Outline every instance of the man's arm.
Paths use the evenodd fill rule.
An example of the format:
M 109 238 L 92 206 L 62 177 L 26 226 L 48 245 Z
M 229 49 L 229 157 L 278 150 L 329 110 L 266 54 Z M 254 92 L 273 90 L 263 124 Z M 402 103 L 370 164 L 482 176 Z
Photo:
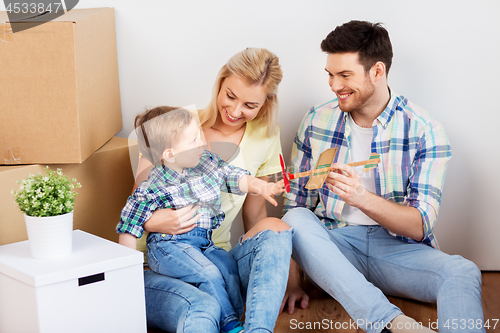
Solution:
M 446 171 L 447 164 L 451 158 L 451 149 L 445 132 L 441 124 L 434 120 L 430 120 L 425 126 L 425 130 L 417 141 L 418 147 L 411 164 L 407 166 L 409 170 L 409 179 L 405 180 L 394 178 L 394 174 L 386 176 L 386 180 L 390 178 L 396 182 L 402 182 L 406 184 L 404 202 L 396 203 L 369 192 L 362 187 L 360 176 L 351 167 L 343 164 L 333 164 L 333 168 L 338 169 L 337 172 L 330 172 L 327 178 L 326 183 L 329 189 L 341 197 L 346 203 L 358 208 L 371 218 L 387 229 L 399 235 L 411 238 L 418 241 L 428 238 L 432 233 L 437 218 Z
M 421 241 L 424 237 L 423 221 L 420 213 L 416 208 L 395 203 L 370 192 L 365 189 L 362 185 L 360 176 L 351 166 L 336 163 L 331 166 L 337 170 L 337 172 L 330 172 L 326 180 L 327 187 L 333 192 L 338 195 L 348 204 L 359 209 L 368 216 L 385 228 L 399 235 L 411 238 L 417 241 Z

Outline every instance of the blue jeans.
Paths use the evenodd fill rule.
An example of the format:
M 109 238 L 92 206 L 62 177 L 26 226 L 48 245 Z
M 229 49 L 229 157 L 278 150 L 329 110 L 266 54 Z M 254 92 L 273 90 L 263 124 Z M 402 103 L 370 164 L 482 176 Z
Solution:
M 256 332 L 268 333 L 273 332 L 287 285 L 292 247 L 292 239 L 293 229 L 277 233 L 271 230 L 265 230 L 252 237 L 240 242 L 229 251 L 237 261 L 242 288 L 242 293 L 246 300 L 246 306 L 244 332 L 258 333 Z
M 286 289 L 292 246 L 292 230 L 278 233 L 268 230 L 260 233 L 238 244 L 230 252 L 237 262 L 240 277 L 242 294 L 246 300 L 245 327 L 245 333 L 273 332 L 281 303 Z M 219 333 L 220 308 L 215 298 L 180 280 L 157 274 L 151 271 L 145 271 L 145 286 L 146 308 L 148 326 L 162 329 L 168 332 L 189 333 Z
M 175 235 L 152 233 L 148 235 L 148 262 L 151 270 L 157 273 L 182 280 L 193 285 L 202 291 L 207 293 L 215 298 L 219 304 L 221 314 L 220 323 L 221 327 L 232 321 L 239 320 L 243 314 L 244 305 L 240 290 L 240 283 L 236 261 L 228 252 L 214 245 L 211 239 L 212 230 L 197 227 L 187 233 Z
M 219 333 L 219 325 L 221 314 L 219 303 L 215 298 L 204 292 L 192 285 L 177 279 L 155 273 L 150 270 L 144 272 L 147 327 L 160 328 L 168 332 L 196 333 L 201 331 L 209 333 Z
M 294 228 L 292 257 L 306 273 L 311 280 L 337 300 L 346 310 L 362 329 L 369 332 L 380 332 L 384 326 L 399 314 L 400 310 L 389 302 L 384 295 L 404 297 L 426 302 L 437 302 L 439 332 L 463 332 L 462 323 L 483 322 L 483 316 L 481 298 L 481 273 L 475 264 L 459 256 L 451 256 L 424 244 L 412 244 L 399 240 L 387 234 L 381 226 L 350 226 L 328 230 L 312 211 L 304 208 L 293 208 L 281 219 Z M 486 332 L 474 325 L 469 325 L 466 332 Z M 430 323 L 422 323 L 425 327 Z

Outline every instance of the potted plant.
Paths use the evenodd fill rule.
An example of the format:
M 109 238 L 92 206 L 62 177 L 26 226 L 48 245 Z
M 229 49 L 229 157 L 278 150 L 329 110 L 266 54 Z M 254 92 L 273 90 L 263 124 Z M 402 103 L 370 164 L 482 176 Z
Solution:
M 71 254 L 72 246 L 73 213 L 75 198 L 78 193 L 72 189 L 82 186 L 74 179 L 71 180 L 63 174 L 61 169 L 52 170 L 47 166 L 45 170 L 46 174 L 29 175 L 27 179 L 16 182 L 21 185 L 18 191 L 12 191 L 16 202 L 21 210 L 24 214 L 30 246 L 32 256 L 37 259 L 51 259 L 63 257 Z

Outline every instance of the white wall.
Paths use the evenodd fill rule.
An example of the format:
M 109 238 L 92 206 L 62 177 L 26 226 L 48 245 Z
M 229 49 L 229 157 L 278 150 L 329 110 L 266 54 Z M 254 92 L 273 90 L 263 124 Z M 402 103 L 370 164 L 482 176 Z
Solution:
M 500 0 L 435 1 L 360 0 L 354 1 L 315 0 L 311 1 L 269 0 L 150 0 L 140 1 L 118 0 L 81 0 L 76 8 L 115 7 L 122 105 L 124 128 L 118 135 L 125 137 L 130 133 L 134 116 L 146 106 L 195 104 L 199 108 L 205 107 L 209 101 L 216 73 L 230 56 L 248 46 L 265 47 L 279 55 L 285 76 L 280 87 L 282 139 L 285 158 L 289 157 L 292 139 L 304 114 L 312 105 L 332 98 L 324 68 L 326 56 L 320 51 L 319 43 L 336 26 L 353 19 L 383 22 L 389 32 L 393 43 L 394 59 L 389 79 L 391 88 L 429 111 L 444 124 L 451 142 L 454 156 L 449 166 L 442 205 L 436 230 L 442 250 L 469 258 L 486 270 L 500 270 L 499 216 L 500 210 L 498 187 L 500 176 L 497 171 L 500 160 L 494 134 L 500 122 L 500 112 L 495 95 L 500 85 Z

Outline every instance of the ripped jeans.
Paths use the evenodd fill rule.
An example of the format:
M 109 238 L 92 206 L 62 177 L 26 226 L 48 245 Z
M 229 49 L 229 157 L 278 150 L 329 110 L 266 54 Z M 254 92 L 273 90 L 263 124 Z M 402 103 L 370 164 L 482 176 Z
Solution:
M 237 261 L 242 291 L 246 306 L 244 332 L 252 333 L 263 332 L 268 333 L 273 332 L 287 285 L 292 247 L 292 237 L 293 229 L 277 233 L 271 230 L 264 230 L 252 237 L 239 242 L 230 252 Z

